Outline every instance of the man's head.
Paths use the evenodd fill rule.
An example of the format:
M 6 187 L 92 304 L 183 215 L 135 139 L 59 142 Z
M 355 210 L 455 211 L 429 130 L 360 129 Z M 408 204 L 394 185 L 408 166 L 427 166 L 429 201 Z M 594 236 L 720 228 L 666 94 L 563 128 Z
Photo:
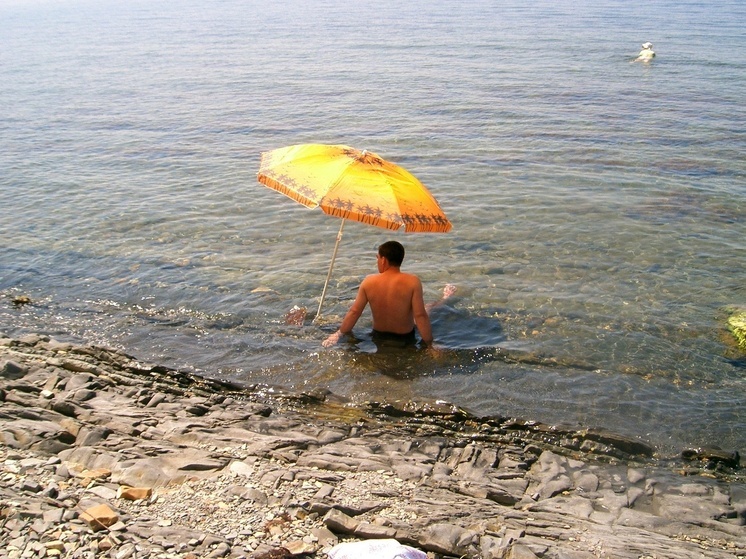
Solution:
M 379 256 L 386 258 L 391 266 L 400 267 L 403 261 L 405 254 L 404 247 L 399 242 L 393 241 L 389 241 L 379 245 L 378 252 Z

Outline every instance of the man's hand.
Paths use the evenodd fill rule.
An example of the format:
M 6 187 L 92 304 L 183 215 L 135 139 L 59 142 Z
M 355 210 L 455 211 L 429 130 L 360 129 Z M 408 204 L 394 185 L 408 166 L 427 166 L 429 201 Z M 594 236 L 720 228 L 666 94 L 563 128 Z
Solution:
M 444 353 L 443 349 L 433 346 L 435 345 L 429 344 L 426 349 L 427 354 L 431 356 L 432 358 L 437 359 L 443 357 Z
M 343 334 L 342 334 L 341 330 L 338 330 L 332 334 L 325 339 L 322 343 L 322 347 L 330 347 L 336 344 L 341 338 Z

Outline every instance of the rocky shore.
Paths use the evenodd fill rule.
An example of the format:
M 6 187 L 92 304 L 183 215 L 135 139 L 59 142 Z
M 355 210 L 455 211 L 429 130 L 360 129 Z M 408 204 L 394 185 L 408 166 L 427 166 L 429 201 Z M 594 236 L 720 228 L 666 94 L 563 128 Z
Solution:
M 661 457 L 645 442 L 595 430 L 579 431 L 509 418 L 478 418 L 444 402 L 373 403 L 355 409 L 325 393 L 290 394 L 268 387 L 231 385 L 140 362 L 119 351 L 64 343 L 34 335 L 16 339 L 0 336 L 0 558 L 72 557 L 157 558 L 240 557 L 263 559 L 292 557 L 323 558 L 340 542 L 391 539 L 426 552 L 430 558 L 457 557 L 489 559 L 688 558 L 746 558 L 746 483 L 739 454 L 715 449 L 686 449 L 677 457 Z

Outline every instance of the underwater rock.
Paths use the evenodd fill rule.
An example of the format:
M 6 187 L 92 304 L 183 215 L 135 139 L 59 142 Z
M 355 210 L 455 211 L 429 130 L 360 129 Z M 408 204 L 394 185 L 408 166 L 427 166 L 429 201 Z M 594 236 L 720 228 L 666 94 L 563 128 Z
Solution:
M 728 325 L 739 346 L 742 350 L 746 351 L 746 311 L 741 311 L 734 314 L 728 318 Z
M 32 302 L 30 297 L 23 295 L 19 295 L 21 296 L 15 296 L 12 300 L 13 304 L 17 307 L 21 307 L 25 305 L 30 304 Z
M 707 463 L 710 469 L 719 462 L 729 467 L 738 468 L 740 461 L 740 454 L 736 451 L 727 451 L 717 448 L 693 448 L 684 450 L 681 455 L 683 459 L 692 462 L 698 461 Z

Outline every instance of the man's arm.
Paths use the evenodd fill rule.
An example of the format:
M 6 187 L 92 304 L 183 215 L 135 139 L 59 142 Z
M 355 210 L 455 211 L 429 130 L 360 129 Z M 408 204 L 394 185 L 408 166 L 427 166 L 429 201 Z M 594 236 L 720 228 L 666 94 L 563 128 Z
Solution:
M 364 288 L 365 280 L 360 286 L 355 300 L 346 314 L 339 329 L 328 337 L 322 343 L 323 347 L 329 347 L 337 343 L 341 339 L 342 335 L 350 333 L 363 312 L 368 303 L 368 299 Z
M 412 306 L 414 320 L 421 338 L 424 343 L 428 345 L 432 344 L 433 340 L 431 324 L 429 318 L 424 302 L 422 283 L 418 279 L 413 291 Z

